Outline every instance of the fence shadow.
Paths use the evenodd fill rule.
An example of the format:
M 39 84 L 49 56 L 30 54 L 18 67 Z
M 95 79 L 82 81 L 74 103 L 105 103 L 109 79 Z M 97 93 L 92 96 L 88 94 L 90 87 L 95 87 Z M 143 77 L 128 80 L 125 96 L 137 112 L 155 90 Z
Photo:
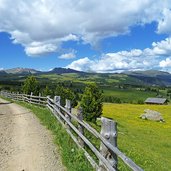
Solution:
M 7 105 L 12 103 L 14 102 L 0 102 L 0 105 Z

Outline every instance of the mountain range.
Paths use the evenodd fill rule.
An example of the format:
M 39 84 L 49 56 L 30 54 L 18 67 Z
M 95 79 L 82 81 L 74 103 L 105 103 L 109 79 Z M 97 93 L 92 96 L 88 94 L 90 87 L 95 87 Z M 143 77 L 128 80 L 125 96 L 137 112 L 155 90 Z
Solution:
M 170 73 L 156 70 L 149 70 L 145 71 L 132 71 L 134 72 L 129 71 L 125 73 L 125 74 L 129 76 L 137 79 L 142 81 L 146 84 L 151 85 L 169 86 L 171 86 L 171 75 Z
M 34 69 L 26 68 L 11 68 L 13 69 L 2 70 L 1 72 L 8 74 L 24 74 L 22 75 L 27 74 L 33 74 L 40 73 L 40 71 Z
M 121 73 L 117 73 L 116 75 L 120 75 L 120 77 L 125 76 L 129 78 L 132 82 L 132 84 L 138 84 L 162 86 L 171 86 L 171 75 L 170 73 L 156 70 L 148 70 L 146 71 L 129 71 Z M 110 77 L 114 74 L 110 73 L 89 73 L 75 70 L 68 68 L 55 68 L 49 71 L 39 71 L 34 69 L 26 68 L 12 68 L 14 69 L 0 70 L 0 76 L 15 75 L 21 76 L 32 75 L 30 74 L 37 75 L 41 75 L 60 74 L 58 75 L 74 73 L 79 75 L 81 76 L 85 76 L 90 77 L 93 75 L 98 75 L 98 77 Z
M 83 73 L 85 72 L 75 70 L 68 68 L 55 68 L 49 71 L 39 71 L 34 69 L 28 68 L 11 68 L 13 69 L 1 70 L 0 69 L 0 74 L 15 74 L 20 75 L 35 74 L 56 74 L 71 73 Z

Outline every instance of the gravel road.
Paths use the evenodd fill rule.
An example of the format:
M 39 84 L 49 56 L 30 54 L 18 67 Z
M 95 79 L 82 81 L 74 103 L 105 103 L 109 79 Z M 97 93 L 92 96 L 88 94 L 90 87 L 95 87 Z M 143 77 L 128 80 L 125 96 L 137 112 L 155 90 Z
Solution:
M 57 149 L 52 141 L 52 136 L 46 128 L 40 124 L 39 120 L 27 109 L 16 104 L 7 102 L 7 101 L 0 99 L 0 171 L 62 171 L 67 170 L 63 166 Z

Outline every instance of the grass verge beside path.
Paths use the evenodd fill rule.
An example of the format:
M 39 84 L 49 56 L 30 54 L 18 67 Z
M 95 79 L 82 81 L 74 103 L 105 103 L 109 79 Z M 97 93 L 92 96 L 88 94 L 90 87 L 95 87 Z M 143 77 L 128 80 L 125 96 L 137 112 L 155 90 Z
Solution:
M 54 143 L 59 147 L 59 151 L 61 155 L 63 163 L 66 167 L 68 171 L 93 171 L 93 170 L 90 164 L 85 157 L 82 150 L 78 149 L 74 142 L 73 141 L 70 137 L 65 130 L 57 120 L 51 113 L 47 108 L 44 108 L 29 104 L 22 102 L 17 102 L 18 104 L 23 106 L 29 109 L 40 119 L 41 123 L 49 129 L 53 134 L 54 139 Z

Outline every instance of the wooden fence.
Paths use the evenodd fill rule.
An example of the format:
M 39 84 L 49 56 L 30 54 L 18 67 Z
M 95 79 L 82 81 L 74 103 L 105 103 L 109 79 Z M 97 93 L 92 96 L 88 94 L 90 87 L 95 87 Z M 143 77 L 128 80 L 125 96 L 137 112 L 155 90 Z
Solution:
M 48 107 L 52 112 L 52 113 L 62 125 L 66 130 L 73 140 L 78 146 L 78 147 L 82 149 L 86 157 L 93 167 L 98 171 L 118 171 L 118 157 L 130 168 L 134 171 L 142 171 L 144 170 L 137 165 L 129 158 L 117 148 L 117 123 L 110 119 L 101 117 L 102 126 L 101 124 L 101 131 L 100 133 L 83 120 L 82 112 L 81 109 L 78 110 L 77 115 L 71 113 L 71 104 L 69 100 L 66 100 L 66 104 L 65 107 L 60 105 L 60 96 L 55 96 L 54 99 L 51 99 L 50 96 L 44 97 L 40 96 L 34 96 L 33 94 L 29 95 L 16 93 L 12 93 L 1 91 L 0 95 L 8 98 L 16 100 L 23 101 L 37 105 L 44 106 Z M 100 146 L 99 151 L 97 146 L 92 141 L 93 138 L 87 138 L 87 135 L 93 137 L 94 137 L 95 141 L 99 141 Z

